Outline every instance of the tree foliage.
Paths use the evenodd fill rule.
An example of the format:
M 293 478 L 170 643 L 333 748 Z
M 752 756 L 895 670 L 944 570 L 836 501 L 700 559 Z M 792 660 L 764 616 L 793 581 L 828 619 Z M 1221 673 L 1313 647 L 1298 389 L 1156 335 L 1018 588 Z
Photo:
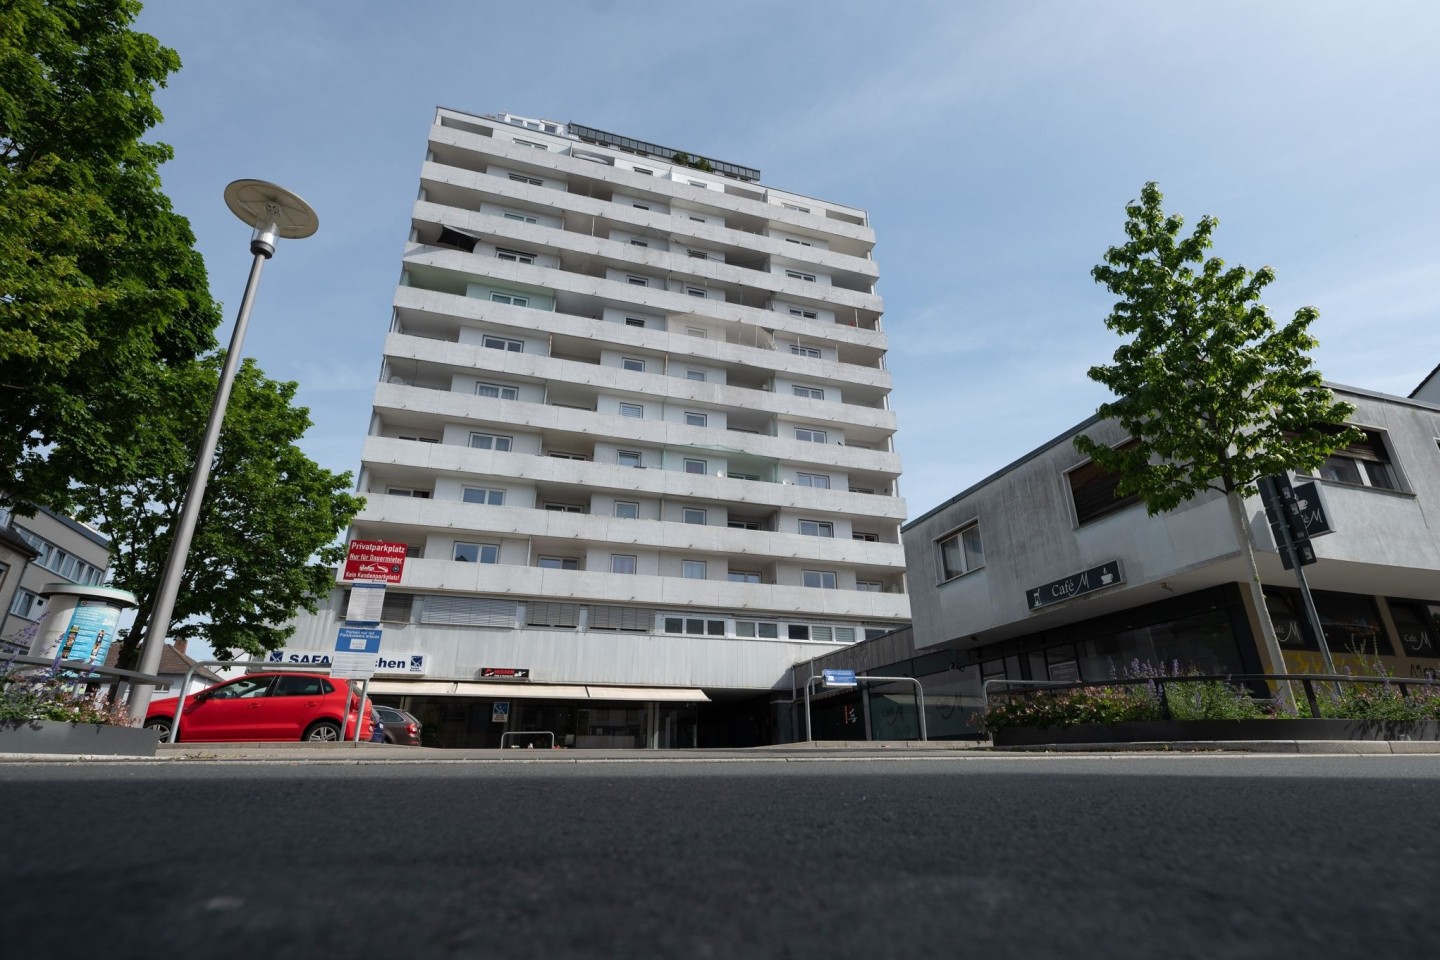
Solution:
M 338 539 L 364 501 L 350 494 L 351 474 L 335 474 L 316 465 L 295 445 L 311 424 L 307 409 L 292 406 L 296 383 L 268 380 L 252 361 L 245 360 L 238 371 L 169 632 L 171 638 L 205 637 L 217 652 L 240 651 L 255 655 L 280 646 L 293 628 L 280 626 L 302 608 L 314 612 L 316 599 L 334 586 L 334 568 L 344 555 Z M 151 384 L 145 403 L 133 412 L 138 430 L 131 477 L 77 491 L 78 514 L 112 539 L 114 554 L 110 571 L 114 586 L 133 592 L 140 602 L 136 621 L 123 640 L 120 664 L 133 662 L 135 648 L 146 630 L 191 470 L 217 384 L 221 357 L 170 370 Z
M 1139 494 L 1151 515 L 1173 508 L 1207 490 L 1249 496 L 1258 478 L 1292 469 L 1315 469 L 1334 449 L 1360 439 L 1357 431 L 1342 425 L 1353 408 L 1333 398 L 1307 354 L 1318 344 L 1307 330 L 1319 314 L 1311 307 L 1300 308 L 1289 323 L 1279 328 L 1259 298 L 1275 275 L 1269 266 L 1254 272 L 1207 255 L 1218 221 L 1204 216 L 1189 236 L 1182 236 L 1183 217 L 1164 213 L 1159 187 L 1153 182 L 1144 186 L 1140 200 L 1127 205 L 1126 243 L 1110 248 L 1091 276 L 1120 298 L 1105 322 L 1109 329 L 1130 339 L 1115 351 L 1113 364 L 1092 366 L 1088 377 L 1108 387 L 1118 399 L 1100 406 L 1099 415 L 1117 420 L 1139 443 L 1119 451 L 1079 435 L 1074 445 L 1106 469 L 1120 473 L 1119 495 Z
M 160 187 L 159 166 L 172 155 L 168 146 L 139 141 L 161 118 L 152 95 L 179 66 L 178 56 L 151 37 L 129 29 L 141 6 L 134 0 L 0 0 L 0 440 L 0 461 L 13 469 L 0 483 L 0 501 L 26 512 L 35 503 L 65 509 L 72 485 L 130 473 L 136 423 L 130 414 L 143 399 L 147 382 L 170 364 L 189 362 L 214 346 L 213 332 L 221 319 L 187 221 L 174 213 Z

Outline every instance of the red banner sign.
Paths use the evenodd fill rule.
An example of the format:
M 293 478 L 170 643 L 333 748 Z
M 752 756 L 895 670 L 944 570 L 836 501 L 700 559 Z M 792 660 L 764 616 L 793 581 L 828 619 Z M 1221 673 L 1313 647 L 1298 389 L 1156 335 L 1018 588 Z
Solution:
M 406 544 L 380 541 L 353 540 L 349 545 L 343 576 L 343 580 L 361 580 L 397 583 L 401 581 L 407 548 Z

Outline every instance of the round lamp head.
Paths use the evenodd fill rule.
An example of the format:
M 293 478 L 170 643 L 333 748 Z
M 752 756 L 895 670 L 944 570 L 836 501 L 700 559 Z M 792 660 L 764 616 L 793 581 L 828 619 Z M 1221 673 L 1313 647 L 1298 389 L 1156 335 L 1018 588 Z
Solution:
M 318 228 L 318 217 L 310 206 L 297 195 L 275 184 L 263 180 L 244 179 L 231 182 L 223 193 L 228 207 L 237 217 L 260 233 L 269 234 L 288 239 L 298 239 L 311 236 Z

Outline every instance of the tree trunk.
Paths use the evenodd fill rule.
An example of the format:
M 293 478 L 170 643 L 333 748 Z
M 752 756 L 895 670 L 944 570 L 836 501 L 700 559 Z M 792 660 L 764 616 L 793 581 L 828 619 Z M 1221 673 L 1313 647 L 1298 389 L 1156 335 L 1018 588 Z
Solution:
M 1239 546 L 1243 553 L 1247 564 L 1247 583 L 1261 630 L 1263 659 L 1271 661 L 1265 672 L 1280 673 L 1288 672 L 1266 603 L 1251 538 L 1249 526 L 1245 519 L 1243 501 L 1238 492 L 1231 491 L 1226 495 Z M 1277 690 L 1282 706 L 1292 711 L 1296 708 L 1293 692 L 1288 681 L 1278 681 Z

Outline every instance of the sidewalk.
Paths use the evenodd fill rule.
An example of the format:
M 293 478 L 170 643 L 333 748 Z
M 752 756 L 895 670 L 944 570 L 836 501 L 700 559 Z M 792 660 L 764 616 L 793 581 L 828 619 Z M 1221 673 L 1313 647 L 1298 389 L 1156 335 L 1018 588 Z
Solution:
M 1198 741 L 1045 745 L 998 748 L 972 741 L 829 741 L 727 749 L 645 750 L 445 749 L 370 743 L 319 744 L 302 742 L 270 743 L 160 744 L 155 757 L 89 756 L 47 754 L 0 754 L 0 763 L 136 762 L 149 763 L 201 762 L 360 763 L 502 763 L 805 762 L 859 760 L 959 760 L 979 757 L 1084 755 L 1191 754 L 1238 753 L 1260 755 L 1395 755 L 1440 754 L 1440 742 L 1414 741 Z

